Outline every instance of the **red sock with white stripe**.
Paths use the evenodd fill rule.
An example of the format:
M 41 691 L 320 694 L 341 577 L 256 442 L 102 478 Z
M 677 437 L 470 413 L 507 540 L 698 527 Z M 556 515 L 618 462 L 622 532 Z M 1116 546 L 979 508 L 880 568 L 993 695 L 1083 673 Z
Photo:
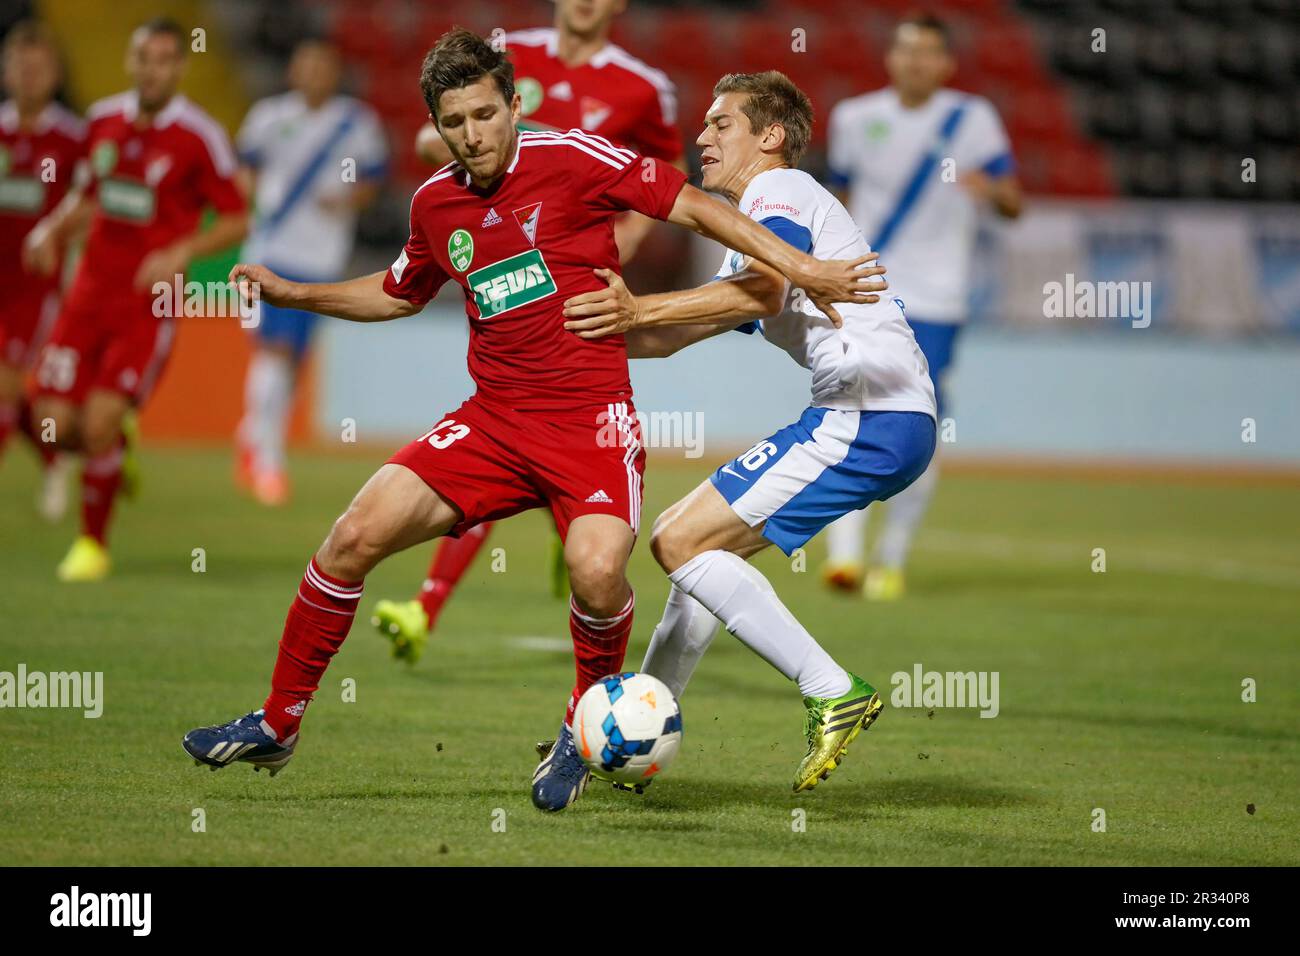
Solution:
M 120 438 L 110 451 L 87 457 L 83 465 L 82 478 L 82 533 L 94 539 L 102 545 L 106 544 L 106 533 L 114 502 L 121 482 L 122 464 L 124 453 L 124 439 Z
M 281 742 L 297 733 L 306 706 L 319 686 L 321 677 L 350 630 L 363 589 L 363 582 L 347 582 L 322 572 L 314 556 L 308 566 L 295 598 L 288 612 L 272 679 L 272 690 L 264 705 L 264 720 Z
M 631 593 L 623 609 L 611 618 L 595 618 L 580 611 L 571 596 L 570 603 L 570 629 L 574 644 L 577 679 L 566 712 L 566 723 L 571 724 L 576 703 L 583 693 L 598 680 L 621 670 L 633 620 L 635 595 Z
M 485 541 L 494 522 L 488 521 L 472 527 L 459 538 L 445 538 L 440 541 L 418 598 L 428 616 L 428 629 L 432 630 L 443 606 L 450 597 Z

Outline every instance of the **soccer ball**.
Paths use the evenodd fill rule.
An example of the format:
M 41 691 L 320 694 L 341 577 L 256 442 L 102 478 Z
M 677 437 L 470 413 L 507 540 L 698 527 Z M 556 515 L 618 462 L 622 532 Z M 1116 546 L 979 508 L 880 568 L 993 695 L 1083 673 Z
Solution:
M 575 709 L 572 727 L 578 751 L 592 772 L 603 778 L 627 785 L 644 784 L 671 764 L 679 749 L 682 737 L 682 721 L 677 701 L 665 683 L 648 674 L 627 672 L 601 678 L 582 695 Z

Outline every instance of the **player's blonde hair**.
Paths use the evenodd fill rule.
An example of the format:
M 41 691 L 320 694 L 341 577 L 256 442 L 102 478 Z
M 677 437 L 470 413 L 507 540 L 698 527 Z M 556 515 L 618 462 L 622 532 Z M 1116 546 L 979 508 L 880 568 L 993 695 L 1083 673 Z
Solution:
M 783 159 L 792 167 L 797 167 L 807 149 L 811 137 L 813 118 L 813 109 L 810 99 L 784 73 L 774 70 L 755 73 L 734 73 L 723 76 L 714 87 L 713 93 L 716 97 L 731 92 L 747 94 L 747 99 L 741 110 L 750 122 L 751 129 L 756 135 L 771 125 L 779 125 L 784 129 Z

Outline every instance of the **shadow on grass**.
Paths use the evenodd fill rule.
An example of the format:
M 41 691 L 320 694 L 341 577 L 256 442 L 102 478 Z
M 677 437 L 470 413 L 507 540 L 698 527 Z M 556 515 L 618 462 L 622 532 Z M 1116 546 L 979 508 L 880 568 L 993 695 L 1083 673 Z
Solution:
M 921 778 L 890 779 L 864 783 L 829 780 L 816 790 L 799 794 L 765 785 L 697 782 L 681 787 L 666 787 L 648 794 L 644 800 L 644 810 L 650 814 L 675 813 L 692 810 L 718 811 L 745 808 L 771 808 L 778 798 L 791 807 L 816 808 L 819 815 L 842 821 L 865 821 L 889 815 L 894 811 L 938 807 L 967 808 L 996 808 L 1031 803 L 1031 799 L 1018 791 L 984 785 L 958 777 L 944 780 Z

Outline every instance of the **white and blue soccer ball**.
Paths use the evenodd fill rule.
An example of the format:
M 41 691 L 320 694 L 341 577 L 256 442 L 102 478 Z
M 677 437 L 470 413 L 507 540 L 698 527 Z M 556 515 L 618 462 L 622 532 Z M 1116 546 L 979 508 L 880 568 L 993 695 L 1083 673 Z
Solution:
M 575 708 L 572 727 L 578 751 L 593 774 L 623 784 L 644 784 L 671 764 L 678 752 L 682 737 L 682 722 L 678 701 L 664 683 L 649 674 L 629 672 L 607 676 L 596 682 L 582 695 Z

